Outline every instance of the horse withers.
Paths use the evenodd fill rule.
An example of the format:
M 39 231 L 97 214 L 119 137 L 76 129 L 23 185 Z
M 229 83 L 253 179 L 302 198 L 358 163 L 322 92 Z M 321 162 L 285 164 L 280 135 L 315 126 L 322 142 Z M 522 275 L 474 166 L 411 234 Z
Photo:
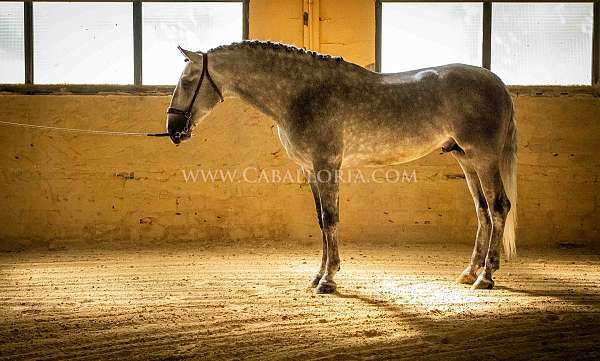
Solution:
M 501 244 L 507 257 L 515 254 L 516 199 L 516 127 L 511 97 L 502 81 L 487 69 L 461 64 L 453 64 L 392 74 L 375 73 L 337 57 L 333 57 L 277 43 L 257 41 L 245 41 L 215 48 L 206 53 L 181 50 L 187 62 L 173 94 L 167 117 L 167 129 L 174 143 L 189 139 L 193 128 L 220 102 L 229 98 L 240 98 L 277 122 L 279 138 L 288 154 L 305 172 L 315 200 L 318 221 L 322 231 L 323 251 L 320 268 L 311 283 L 319 293 L 332 293 L 337 288 L 333 278 L 341 266 L 338 250 L 339 196 L 339 177 L 317 177 L 322 172 L 334 173 L 345 167 L 400 164 L 420 158 L 440 148 L 454 156 L 462 169 L 475 205 L 478 222 L 475 244 L 469 264 L 458 278 L 458 282 L 472 285 L 472 289 L 490 289 L 495 285 L 491 274 L 499 269 Z

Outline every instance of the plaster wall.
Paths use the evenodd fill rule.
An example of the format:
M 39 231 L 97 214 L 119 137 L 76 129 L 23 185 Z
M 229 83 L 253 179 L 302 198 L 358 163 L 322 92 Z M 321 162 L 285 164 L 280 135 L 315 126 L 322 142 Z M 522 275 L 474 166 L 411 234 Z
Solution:
M 70 242 L 90 244 L 96 242 L 143 243 L 238 240 L 245 242 L 318 242 L 320 237 L 310 190 L 278 142 L 275 126 L 271 120 L 238 100 L 221 104 L 197 130 L 192 142 L 177 148 L 164 139 L 91 135 L 5 127 L 0 132 L 1 151 L 0 156 L 0 244 L 6 249 Z M 600 195 L 597 188 L 599 170 L 600 98 L 590 93 L 542 94 L 514 92 L 519 131 L 519 217 L 518 246 L 551 247 L 561 242 L 596 245 L 600 243 L 597 211 Z M 413 242 L 472 243 L 476 228 L 474 207 L 459 167 L 450 156 L 434 153 L 413 163 L 384 168 L 379 172 L 414 173 L 416 180 L 397 183 L 361 183 L 343 184 L 341 192 L 341 236 L 343 241 L 379 244 Z M 134 131 L 162 131 L 169 95 L 29 95 L 0 93 L 0 120 L 66 127 Z M 374 62 L 374 1 L 360 0 L 345 1 L 319 0 L 319 28 L 319 51 L 338 55 L 369 68 Z M 250 10 L 250 37 L 303 45 L 303 1 L 280 0 L 276 1 L 252 0 Z M 214 181 L 186 181 L 183 172 L 233 171 L 237 178 L 230 181 L 217 172 Z M 276 173 L 293 175 L 292 179 L 276 182 Z M 266 170 L 271 181 L 259 180 L 260 170 Z M 250 182 L 238 181 L 245 169 Z

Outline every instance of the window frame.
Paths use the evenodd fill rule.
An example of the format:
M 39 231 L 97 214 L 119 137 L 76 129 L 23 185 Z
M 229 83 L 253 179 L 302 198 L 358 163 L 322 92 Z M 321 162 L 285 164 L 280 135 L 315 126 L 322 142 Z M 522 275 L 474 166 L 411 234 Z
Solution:
M 375 71 L 381 72 L 382 52 L 382 3 L 444 3 L 448 2 L 457 3 L 482 3 L 482 26 L 482 57 L 481 66 L 489 70 L 491 69 L 492 27 L 492 7 L 493 3 L 593 3 L 593 9 L 592 56 L 592 63 L 590 75 L 590 83 L 578 86 L 562 85 L 513 85 L 509 87 L 521 90 L 528 88 L 536 88 L 553 89 L 559 87 L 580 88 L 600 86 L 600 1 L 594 0 L 564 1 L 539 0 L 521 1 L 509 0 L 487 1 L 436 0 L 423 1 L 413 0 L 375 0 Z
M 91 2 L 103 2 L 96 0 L 12 0 L 24 4 L 24 49 L 25 65 L 24 69 L 25 77 L 24 83 L 14 84 L 0 83 L 0 92 L 16 92 L 28 94 L 46 94 L 50 92 L 72 92 L 80 94 L 86 94 L 103 92 L 116 93 L 130 93 L 136 91 L 146 94 L 162 93 L 173 87 L 162 86 L 143 85 L 142 60 L 143 45 L 142 40 L 143 24 L 142 3 L 168 3 L 172 2 L 199 3 L 211 2 L 218 3 L 242 3 L 242 40 L 247 40 L 249 35 L 249 0 L 177 0 L 173 1 L 165 0 L 110 0 L 110 2 L 132 3 L 133 33 L 133 57 L 134 83 L 125 85 L 109 84 L 96 85 L 92 84 L 79 85 L 73 84 L 36 84 L 34 80 L 34 35 L 33 12 L 33 3 L 52 2 L 76 2 L 80 3 Z

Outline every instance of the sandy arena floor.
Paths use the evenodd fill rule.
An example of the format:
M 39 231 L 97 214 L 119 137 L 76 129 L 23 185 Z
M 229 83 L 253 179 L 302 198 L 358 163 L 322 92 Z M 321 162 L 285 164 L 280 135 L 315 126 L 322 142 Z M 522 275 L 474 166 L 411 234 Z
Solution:
M 370 247 L 342 246 L 342 269 L 337 278 L 339 294 L 320 296 L 306 287 L 319 259 L 318 248 L 298 247 L 288 253 L 283 246 L 273 251 L 266 247 L 248 248 L 232 246 L 227 248 L 161 249 L 138 251 L 61 251 L 29 252 L 0 255 L 0 359 L 261 359 L 381 359 L 514 359 L 599 360 L 600 353 L 600 254 L 585 249 L 557 250 L 540 253 L 522 251 L 518 260 L 504 264 L 496 279 L 497 288 L 492 291 L 472 291 L 453 282 L 465 265 L 469 249 L 450 250 L 428 246 Z

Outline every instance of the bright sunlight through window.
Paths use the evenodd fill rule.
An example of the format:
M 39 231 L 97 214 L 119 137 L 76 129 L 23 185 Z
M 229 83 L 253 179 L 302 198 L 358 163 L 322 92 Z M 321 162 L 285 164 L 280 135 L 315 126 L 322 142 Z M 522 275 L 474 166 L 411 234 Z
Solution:
M 382 72 L 396 72 L 452 63 L 462 63 L 481 66 L 482 25 L 482 14 L 483 8 L 481 3 L 447 3 L 443 4 L 425 3 L 382 3 Z
M 143 3 L 143 83 L 155 85 L 164 84 L 173 85 L 177 83 L 184 66 L 184 59 L 177 49 L 178 45 L 193 51 L 205 51 L 216 46 L 242 40 L 243 34 L 242 16 L 243 17 L 242 3 Z
M 24 83 L 24 26 L 23 3 L 0 3 L 0 83 Z
M 133 83 L 133 24 L 131 3 L 48 3 L 34 2 L 34 81 L 41 84 L 56 83 L 91 84 L 124 84 Z
M 581 4 L 570 3 L 560 4 L 521 4 L 497 3 L 493 5 L 492 30 L 492 49 L 491 70 L 497 74 L 508 84 L 536 85 L 555 84 L 591 84 L 591 63 L 593 16 L 593 3 Z

